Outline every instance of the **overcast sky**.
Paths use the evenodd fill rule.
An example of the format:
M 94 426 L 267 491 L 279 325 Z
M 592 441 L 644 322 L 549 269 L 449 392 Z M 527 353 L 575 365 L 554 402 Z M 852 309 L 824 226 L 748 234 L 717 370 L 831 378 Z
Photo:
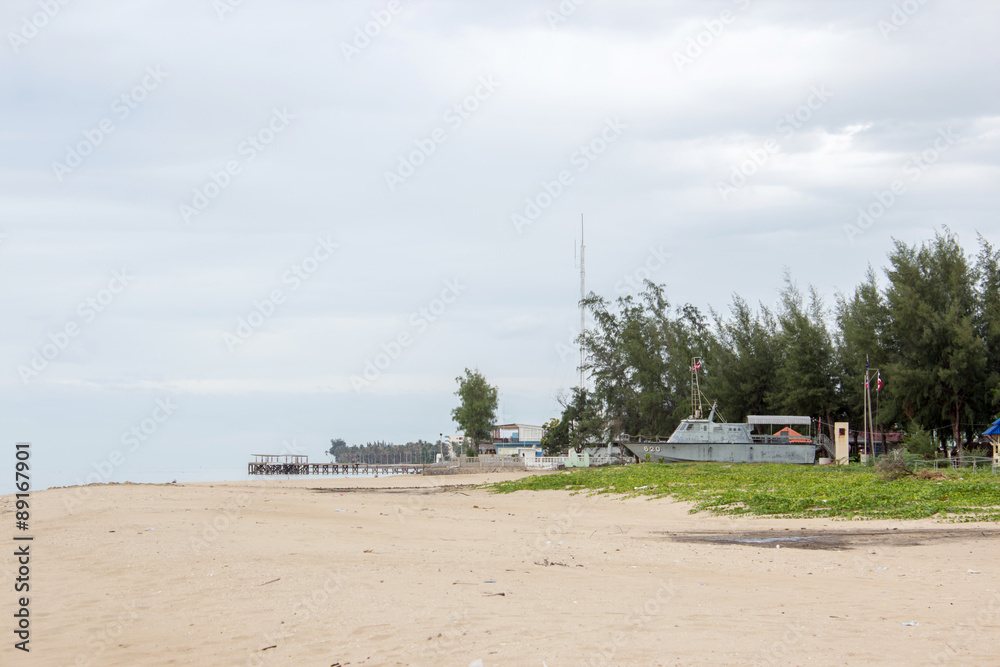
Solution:
M 666 284 L 671 301 L 725 310 L 735 291 L 752 302 L 774 303 L 785 266 L 802 285 L 814 284 L 828 302 L 859 283 L 869 263 L 881 266 L 894 238 L 918 244 L 947 224 L 971 252 L 979 231 L 996 242 L 1000 144 L 1000 4 L 990 0 L 848 0 L 815 4 L 795 0 L 487 2 L 472 1 L 162 0 L 139 3 L 8 0 L 1 5 L 0 283 L 2 439 L 32 442 L 38 483 L 71 484 L 100 468 L 112 482 L 195 467 L 243 469 L 250 454 L 281 452 L 289 442 L 320 461 L 330 439 L 408 441 L 454 431 L 455 378 L 467 367 L 480 369 L 501 390 L 501 420 L 539 424 L 558 413 L 557 394 L 575 384 L 579 278 L 574 259 L 581 214 L 586 216 L 588 289 L 614 299 L 644 277 Z

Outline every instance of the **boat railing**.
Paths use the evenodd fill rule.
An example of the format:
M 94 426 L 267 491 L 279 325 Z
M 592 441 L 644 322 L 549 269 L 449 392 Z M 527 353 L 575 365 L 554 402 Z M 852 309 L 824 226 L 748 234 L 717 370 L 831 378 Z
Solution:
M 669 436 L 652 435 L 641 435 L 631 436 L 627 434 L 621 434 L 621 442 L 626 443 L 633 443 L 644 444 L 648 443 L 655 444 L 660 444 L 667 443 L 669 439 Z
M 751 437 L 752 442 L 756 444 L 791 444 L 791 438 L 787 436 L 768 435 L 752 434 Z

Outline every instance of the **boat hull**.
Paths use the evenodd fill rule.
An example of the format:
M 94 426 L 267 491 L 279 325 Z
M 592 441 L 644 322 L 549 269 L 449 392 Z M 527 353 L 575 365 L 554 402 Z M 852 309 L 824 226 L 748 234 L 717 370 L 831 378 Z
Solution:
M 630 443 L 625 445 L 640 461 L 663 462 L 688 462 L 771 463 L 811 464 L 815 463 L 816 445 L 809 443 L 770 444 L 688 443 Z

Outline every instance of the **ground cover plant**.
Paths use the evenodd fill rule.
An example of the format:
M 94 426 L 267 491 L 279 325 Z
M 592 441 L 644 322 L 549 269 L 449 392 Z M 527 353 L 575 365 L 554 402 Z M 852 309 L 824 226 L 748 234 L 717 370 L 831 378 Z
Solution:
M 837 466 L 803 466 L 775 464 L 674 463 L 670 464 L 645 464 L 585 469 L 531 477 L 492 485 L 493 492 L 506 493 L 522 490 L 568 490 L 591 493 L 673 498 L 694 503 L 691 512 L 708 511 L 720 514 L 853 519 L 913 519 L 933 517 L 951 521 L 1000 521 L 1000 475 L 990 471 L 948 470 L 932 477 L 909 475 L 890 481 L 885 480 L 872 467 L 859 465 Z

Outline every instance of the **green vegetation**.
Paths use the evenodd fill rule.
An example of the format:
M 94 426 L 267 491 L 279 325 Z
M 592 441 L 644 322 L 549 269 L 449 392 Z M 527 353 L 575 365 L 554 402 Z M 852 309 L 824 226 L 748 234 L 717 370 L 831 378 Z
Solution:
M 990 472 L 948 471 L 937 478 L 926 479 L 911 475 L 892 481 L 884 481 L 871 466 L 797 466 L 791 465 L 694 463 L 690 464 L 650 464 L 588 469 L 533 477 L 492 485 L 493 492 L 506 493 L 521 490 L 568 490 L 602 494 L 621 494 L 626 497 L 645 496 L 693 502 L 692 512 L 709 511 L 719 514 L 772 516 L 782 518 L 891 519 L 914 519 L 939 516 L 949 521 L 1000 521 L 1000 477 Z
M 573 448 L 579 450 L 588 442 L 600 441 L 605 427 L 602 417 L 601 408 L 594 395 L 579 388 L 574 388 L 571 399 L 559 398 L 564 408 L 561 418 L 550 419 L 544 426 L 544 432 L 541 443 L 546 456 L 556 456 Z
M 594 442 L 616 441 L 621 435 L 668 436 L 690 412 L 690 367 L 693 356 L 703 359 L 701 388 L 729 421 L 740 422 L 749 414 L 791 414 L 812 416 L 831 438 L 834 421 L 847 421 L 856 429 L 861 426 L 866 367 L 882 381 L 877 396 L 877 430 L 906 430 L 925 456 L 932 456 L 948 441 L 959 450 L 975 446 L 977 435 L 995 419 L 1000 402 L 1000 251 L 980 236 L 978 255 L 968 255 L 952 232 L 946 228 L 919 246 L 896 241 L 881 272 L 871 268 L 853 292 L 839 294 L 831 311 L 814 288 L 801 291 L 788 273 L 775 305 L 755 308 L 735 293 L 728 315 L 711 310 L 709 320 L 694 305 L 671 306 L 664 286 L 646 282 L 641 292 L 611 301 L 592 293 L 582 302 L 595 322 L 579 338 L 592 387 L 583 393 L 577 388 L 547 442 L 552 450 L 570 446 L 573 434 L 587 435 Z
M 498 389 L 490 384 L 478 370 L 472 371 L 466 367 L 464 377 L 455 378 L 460 387 L 455 393 L 462 401 L 452 412 L 453 421 L 460 427 L 466 436 L 472 439 L 474 455 L 478 454 L 478 445 L 483 442 L 488 442 L 492 436 L 492 429 L 495 423 L 498 404 Z

